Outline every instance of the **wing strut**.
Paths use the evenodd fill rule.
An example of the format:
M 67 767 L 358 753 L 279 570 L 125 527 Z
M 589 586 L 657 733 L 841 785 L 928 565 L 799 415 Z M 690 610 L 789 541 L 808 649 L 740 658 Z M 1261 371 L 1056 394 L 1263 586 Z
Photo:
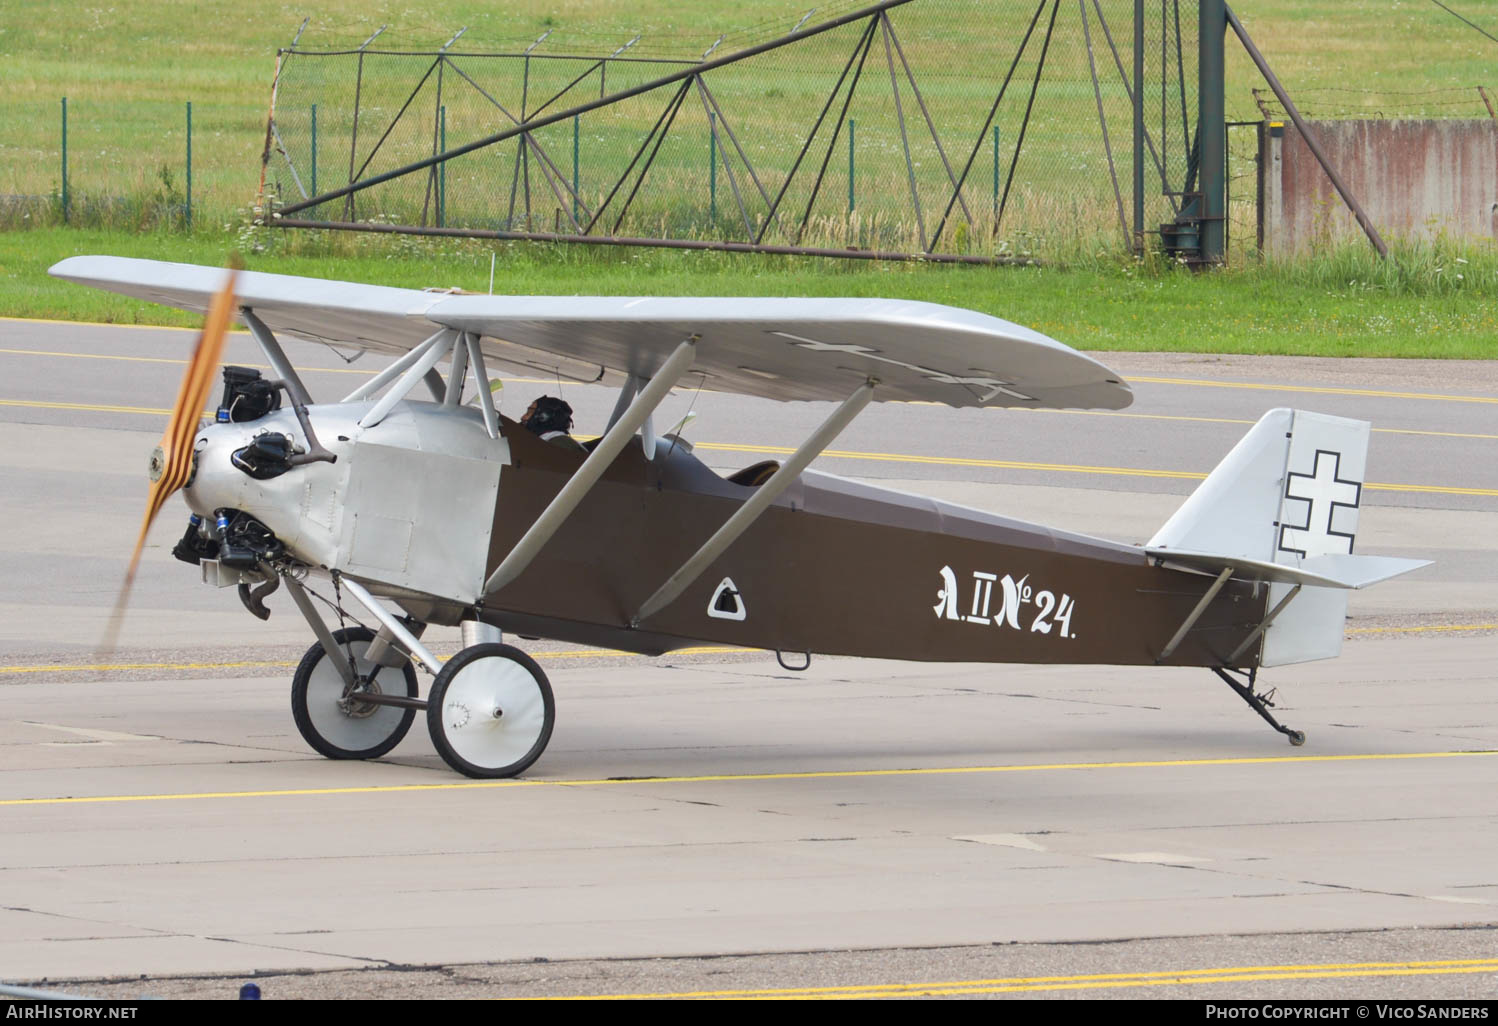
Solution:
M 1156 663 L 1162 662 L 1170 656 L 1189 631 L 1199 619 L 1211 602 L 1234 572 L 1234 567 L 1229 566 L 1223 568 L 1212 584 L 1169 641 L 1156 659 Z
M 257 342 L 276 376 L 284 383 L 294 405 L 309 406 L 313 404 L 311 397 L 271 331 L 253 312 L 249 306 L 243 306 L 240 311 L 242 319 Z
M 1263 619 L 1249 636 L 1224 660 L 1224 664 L 1229 666 L 1234 665 L 1235 661 L 1248 647 L 1262 635 L 1285 608 L 1296 596 L 1304 585 L 1297 582 L 1288 592 Z
M 626 410 L 606 432 L 592 452 L 507 555 L 485 584 L 484 595 L 492 594 L 517 578 L 573 512 L 614 459 L 677 382 L 690 368 L 699 336 L 693 335 L 678 345 L 647 385 L 642 388 Z
M 877 380 L 869 379 L 850 395 L 754 494 L 642 605 L 630 622 L 635 627 L 671 603 L 730 545 L 750 526 L 771 503 L 791 485 L 816 456 L 820 455 L 871 400 Z
M 478 335 L 470 332 L 464 334 L 468 355 L 469 367 L 473 377 L 480 409 L 482 413 L 488 435 L 492 439 L 498 438 L 498 419 L 489 382 Z
M 380 372 L 340 400 L 345 403 L 363 400 L 374 394 L 409 368 L 450 335 L 452 329 L 441 328 L 419 345 L 405 353 Z
M 378 424 L 387 416 L 397 403 L 405 397 L 419 380 L 425 379 L 438 402 L 445 398 L 446 387 L 439 375 L 433 385 L 429 373 L 435 370 L 435 366 L 461 336 L 461 332 L 451 329 L 446 329 L 429 341 L 420 357 L 407 369 L 402 377 L 359 421 L 359 427 L 369 428 Z

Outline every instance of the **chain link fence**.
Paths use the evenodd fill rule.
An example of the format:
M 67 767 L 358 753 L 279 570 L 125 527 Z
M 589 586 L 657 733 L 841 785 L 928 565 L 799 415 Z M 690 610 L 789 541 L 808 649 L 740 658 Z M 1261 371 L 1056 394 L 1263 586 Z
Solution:
M 546 38 L 512 54 L 466 52 L 458 39 L 444 49 L 420 52 L 295 49 L 282 52 L 264 171 L 287 224 L 836 252 L 843 255 L 911 254 L 933 259 L 1000 259 L 1126 247 L 1174 216 L 1195 186 L 1197 12 L 1195 0 L 1148 0 L 1138 25 L 1134 0 L 867 0 L 822 7 L 789 34 L 744 33 L 696 55 L 624 48 L 592 55 L 551 49 Z M 1135 36 L 1140 39 L 1143 190 L 1135 203 Z

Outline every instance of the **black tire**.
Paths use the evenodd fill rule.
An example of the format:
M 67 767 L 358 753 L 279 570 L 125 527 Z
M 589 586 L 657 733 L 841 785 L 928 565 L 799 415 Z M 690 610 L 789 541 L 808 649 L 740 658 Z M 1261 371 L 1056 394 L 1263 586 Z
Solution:
M 334 664 L 327 662 L 327 654 L 319 641 L 308 650 L 295 672 L 292 683 L 291 703 L 294 720 L 303 739 L 316 751 L 331 759 L 375 759 L 387 753 L 405 737 L 415 719 L 415 709 L 359 703 L 346 710 L 338 704 L 343 696 L 343 681 Z M 401 668 L 377 667 L 362 658 L 376 636 L 366 628 L 356 627 L 334 632 L 333 639 L 340 647 L 334 658 L 344 659 L 343 646 L 348 645 L 361 675 L 373 673 L 375 685 L 387 693 L 399 693 L 403 683 L 404 694 L 414 699 L 418 694 L 417 675 L 408 659 Z
M 427 711 L 428 725 L 433 744 L 450 767 L 467 776 L 486 779 L 512 777 L 524 771 L 540 757 L 549 742 L 555 722 L 555 704 L 549 682 L 541 668 L 521 650 L 505 644 L 484 643 L 464 649 L 446 663 L 431 687 Z

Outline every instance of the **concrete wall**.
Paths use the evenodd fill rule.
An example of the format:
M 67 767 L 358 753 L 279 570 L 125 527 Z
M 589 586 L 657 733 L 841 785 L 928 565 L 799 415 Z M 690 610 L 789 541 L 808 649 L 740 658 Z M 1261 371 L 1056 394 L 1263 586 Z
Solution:
M 1308 122 L 1308 127 L 1337 171 L 1385 239 L 1433 236 L 1440 233 L 1467 238 L 1498 239 L 1498 124 L 1491 120 L 1352 120 Z M 1366 238 L 1293 124 L 1286 119 L 1282 138 L 1273 138 L 1267 126 L 1261 128 L 1259 227 L 1261 249 L 1270 255 L 1293 255 L 1342 241 Z

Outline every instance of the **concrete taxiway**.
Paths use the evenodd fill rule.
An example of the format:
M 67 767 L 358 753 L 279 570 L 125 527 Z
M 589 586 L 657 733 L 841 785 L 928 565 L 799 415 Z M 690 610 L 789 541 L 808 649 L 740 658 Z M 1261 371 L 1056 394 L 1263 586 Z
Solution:
M 714 994 L 1205 996 L 1491 996 L 1498 901 L 1498 707 L 1492 686 L 1498 647 L 1498 376 L 1490 365 L 1104 356 L 1135 382 L 1139 400 L 1125 415 L 961 413 L 924 407 L 874 408 L 818 467 L 1133 542 L 1146 538 L 1267 406 L 1298 405 L 1375 421 L 1359 551 L 1435 558 L 1436 566 L 1356 596 L 1343 657 L 1274 672 L 1283 720 L 1310 736 L 1293 750 L 1205 671 L 948 665 L 821 658 L 794 674 L 766 655 L 713 649 L 652 660 L 530 642 L 559 696 L 558 727 L 546 756 L 519 782 L 472 782 L 452 774 L 435 754 L 420 719 L 393 755 L 373 763 L 329 763 L 306 749 L 286 710 L 291 665 L 310 640 L 282 596 L 264 625 L 165 555 L 181 528 L 171 505 L 153 535 L 121 648 L 104 660 L 92 652 L 138 522 L 145 467 L 190 334 L 2 321 L 0 614 L 0 971 L 8 981 L 69 980 L 89 994 L 220 994 L 257 969 L 268 996 Z M 684 389 L 672 401 L 701 415 L 690 433 L 710 464 L 733 468 L 795 443 L 823 414 L 817 406 L 761 404 Z M 368 371 L 315 347 L 293 352 L 320 397 Z M 567 385 L 582 431 L 602 421 L 612 397 Z M 510 380 L 506 412 L 546 389 L 533 372 Z M 229 359 L 258 362 L 239 336 Z

